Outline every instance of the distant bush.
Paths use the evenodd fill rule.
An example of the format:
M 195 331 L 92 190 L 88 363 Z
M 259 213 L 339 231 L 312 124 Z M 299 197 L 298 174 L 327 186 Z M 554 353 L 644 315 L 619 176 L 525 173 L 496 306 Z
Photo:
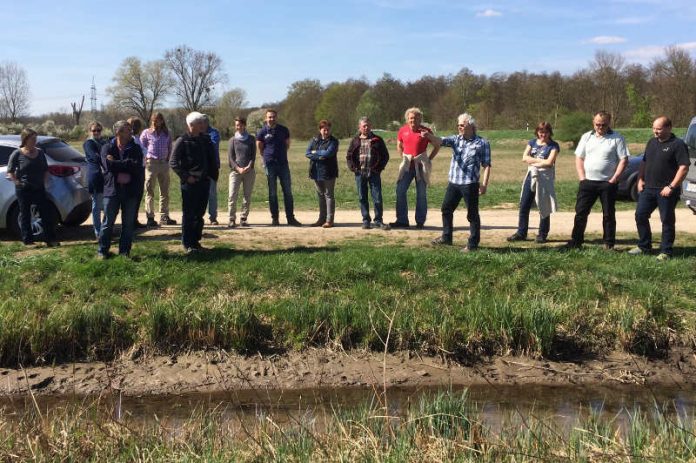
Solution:
M 592 128 L 591 125 L 592 115 L 579 112 L 571 112 L 560 117 L 558 121 L 558 126 L 554 128 L 554 138 L 559 141 L 572 142 L 576 147 L 582 135 L 583 134 Z
M 5 124 L 0 124 L 0 135 L 16 135 L 20 133 L 24 126 L 19 123 L 7 123 Z

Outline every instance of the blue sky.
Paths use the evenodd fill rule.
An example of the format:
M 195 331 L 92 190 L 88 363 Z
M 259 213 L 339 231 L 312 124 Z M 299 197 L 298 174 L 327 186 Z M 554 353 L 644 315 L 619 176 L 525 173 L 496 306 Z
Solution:
M 2 0 L 2 27 L 0 31 L 0 61 L 16 61 L 27 71 L 32 91 L 31 114 L 69 110 L 71 102 L 86 96 L 85 108 L 89 110 L 89 90 L 94 75 L 100 104 L 107 102 L 106 87 L 111 85 L 114 72 L 125 56 L 137 56 L 143 60 L 161 59 L 165 51 L 183 43 L 195 49 L 213 51 L 222 58 L 229 81 L 221 89 L 243 87 L 252 106 L 282 100 L 292 82 L 306 78 L 319 79 L 322 83 L 364 77 L 373 82 L 386 72 L 406 82 L 428 74 L 435 75 L 455 73 L 465 66 L 477 73 L 562 71 L 565 75 L 587 66 L 598 49 L 621 53 L 630 62 L 649 64 L 667 45 L 681 46 L 696 56 L 696 3 L 692 0 L 615 0 L 571 2 L 555 1 L 470 1 L 448 0 L 241 1 L 235 0 L 166 1 L 76 1 Z

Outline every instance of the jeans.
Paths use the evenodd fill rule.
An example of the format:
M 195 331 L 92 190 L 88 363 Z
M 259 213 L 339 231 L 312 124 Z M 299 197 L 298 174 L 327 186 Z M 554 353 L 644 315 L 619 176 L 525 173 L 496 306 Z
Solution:
M 98 193 L 94 192 L 96 193 L 92 193 L 92 218 L 95 235 L 98 239 L 101 228 L 102 218 L 102 214 L 104 210 L 104 200 L 103 193 Z
M 184 248 L 199 248 L 204 224 L 204 218 L 210 190 L 210 180 L 205 180 L 201 180 L 193 184 L 185 183 L 181 184 L 182 204 L 183 215 L 182 216 L 182 244 Z
M 319 203 L 319 222 L 334 222 L 335 206 L 334 189 L 336 181 L 336 178 L 325 180 L 315 180 L 315 187 Z
M 129 254 L 131 250 L 135 227 L 135 222 L 139 205 L 139 196 L 122 192 L 117 192 L 115 196 L 104 197 L 104 201 L 105 219 L 102 224 L 99 236 L 99 240 L 98 251 L 103 254 L 108 254 L 115 221 L 120 209 L 122 226 L 119 241 L 119 254 Z
M 609 183 L 608 181 L 600 181 L 584 180 L 580 182 L 575 207 L 576 212 L 571 239 L 574 244 L 579 245 L 584 242 L 584 233 L 586 228 L 588 216 L 595 202 L 599 198 L 602 206 L 603 216 L 603 240 L 605 245 L 614 247 L 615 242 L 616 226 L 615 207 L 618 185 Z
M 441 209 L 442 215 L 443 227 L 442 238 L 448 242 L 452 243 L 453 227 L 453 214 L 463 197 L 467 208 L 467 219 L 470 225 L 470 234 L 468 240 L 468 248 L 473 249 L 478 247 L 480 240 L 480 229 L 481 225 L 479 211 L 479 183 L 460 185 L 448 183 Z
M 228 200 L 229 220 L 236 221 L 236 207 L 240 186 L 243 188 L 243 198 L 241 216 L 241 221 L 246 221 L 249 214 L 251 197 L 256 176 L 256 171 L 252 168 L 244 174 L 240 174 L 233 170 L 229 175 L 229 195 Z
M 286 217 L 289 221 L 294 219 L 294 205 L 291 187 L 291 178 L 288 164 L 267 163 L 265 166 L 265 172 L 267 176 L 269 195 L 269 206 L 272 218 L 277 221 L 279 214 L 279 209 L 277 191 L 277 182 L 279 179 L 282 191 Z
M 531 189 L 531 175 L 527 175 L 523 184 L 519 207 L 519 214 L 517 234 L 527 238 L 529 222 L 529 216 L 531 208 L 534 203 L 536 194 Z M 550 215 L 545 218 L 540 218 L 539 229 L 538 236 L 545 238 L 547 237 L 550 229 Z
M 368 197 L 368 184 L 369 186 L 374 208 L 374 221 L 377 223 L 383 223 L 383 210 L 382 195 L 381 178 L 380 173 L 373 173 L 372 172 L 368 177 L 356 172 L 355 178 L 358 194 L 358 198 L 360 206 L 363 222 L 370 222 L 370 215 Z
M 416 179 L 416 172 L 416 170 L 406 172 L 402 178 L 397 181 L 396 192 L 396 220 L 398 223 L 409 224 L 408 212 L 407 193 L 411 183 L 415 178 L 416 180 L 416 205 L 415 218 L 417 224 L 422 224 L 426 221 L 427 211 L 427 185 L 425 180 L 421 180 Z
M 675 209 L 679 200 L 680 190 L 676 189 L 667 197 L 663 197 L 659 194 L 662 188 L 645 188 L 640 192 L 635 214 L 635 218 L 639 236 L 638 246 L 645 251 L 649 251 L 652 246 L 652 234 L 649 219 L 653 211 L 658 208 L 662 225 L 662 234 L 661 239 L 660 252 L 671 256 L 673 251 L 673 245 L 675 238 Z
M 45 189 L 19 188 L 15 188 L 15 193 L 17 197 L 19 209 L 19 216 L 21 236 L 24 243 L 30 243 L 34 241 L 31 222 L 31 204 L 35 205 L 38 210 L 42 223 L 44 231 L 44 241 L 51 242 L 55 240 L 55 233 L 54 226 L 55 220 L 53 207 L 48 201 Z
M 210 185 L 209 190 L 208 205 L 209 219 L 212 221 L 216 221 L 217 217 L 217 183 L 215 180 L 209 179 Z

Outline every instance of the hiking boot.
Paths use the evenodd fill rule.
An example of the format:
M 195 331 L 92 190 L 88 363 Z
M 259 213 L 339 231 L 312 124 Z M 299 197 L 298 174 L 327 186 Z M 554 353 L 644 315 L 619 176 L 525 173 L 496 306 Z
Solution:
M 322 228 L 333 228 L 334 224 L 333 222 L 329 221 L 328 221 L 322 225 Z
M 441 236 L 431 241 L 431 244 L 436 245 L 452 245 L 452 241 Z
M 236 223 L 234 219 L 230 219 L 228 223 L 228 228 L 236 228 Z
M 297 227 L 301 227 L 302 225 L 297 219 L 293 217 L 294 218 L 288 219 L 288 225 L 290 226 Z
M 271 224 L 271 226 L 278 226 L 280 225 L 279 220 L 278 218 L 273 218 Z
M 374 227 L 377 228 L 384 230 L 389 230 L 392 228 L 388 225 L 390 224 L 386 224 L 380 221 L 375 221 L 374 223 Z
M 311 224 L 310 227 L 320 227 L 324 225 L 325 221 L 321 220 L 317 220 L 317 221 Z
M 249 226 L 246 218 L 242 218 L 240 224 L 241 227 L 247 227 Z
M 547 237 L 539 235 L 535 238 L 535 242 L 538 244 L 543 244 L 547 242 Z
M 524 236 L 516 232 L 505 239 L 509 242 L 524 241 L 526 240 L 526 236 Z
M 145 226 L 149 228 L 155 228 L 159 227 L 158 223 L 153 219 L 155 218 L 148 218 L 146 223 Z
M 166 217 L 161 218 L 160 223 L 163 225 L 177 225 L 177 221 L 173 219 L 172 219 L 168 216 L 164 216 Z
M 362 225 L 362 229 L 366 230 L 371 229 L 371 225 L 369 221 L 364 221 Z
M 396 221 L 390 223 L 391 228 L 409 228 L 409 223 L 405 222 L 400 222 Z

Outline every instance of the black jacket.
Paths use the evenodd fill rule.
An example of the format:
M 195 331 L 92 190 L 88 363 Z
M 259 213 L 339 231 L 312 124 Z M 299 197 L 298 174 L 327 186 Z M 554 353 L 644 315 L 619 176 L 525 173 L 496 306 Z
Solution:
M 379 173 L 384 170 L 389 160 L 389 152 L 383 139 L 371 132 L 371 163 L 369 167 L 371 172 Z M 355 173 L 359 173 L 360 169 L 360 148 L 361 140 L 359 135 L 352 139 L 347 151 L 347 164 L 349 169 Z
M 189 175 L 199 180 L 211 179 L 217 181 L 219 173 L 219 169 L 217 164 L 215 149 L 210 137 L 206 134 L 202 133 L 195 137 L 187 133 L 176 139 L 174 143 L 169 163 L 170 166 L 179 177 L 182 184 L 186 183 Z

